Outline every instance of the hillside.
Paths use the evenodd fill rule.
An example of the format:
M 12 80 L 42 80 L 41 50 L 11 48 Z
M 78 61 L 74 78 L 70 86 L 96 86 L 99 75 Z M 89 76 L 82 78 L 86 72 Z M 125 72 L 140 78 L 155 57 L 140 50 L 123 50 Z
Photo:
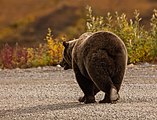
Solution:
M 25 1 L 15 0 L 0 0 L 0 47 L 7 42 L 11 44 L 15 44 L 17 42 L 22 45 L 30 46 L 35 45 L 41 42 L 44 42 L 44 38 L 47 32 L 47 28 L 51 28 L 53 31 L 54 37 L 58 37 L 56 36 L 61 35 L 67 34 L 68 38 L 73 38 L 78 36 L 85 31 L 85 6 L 88 5 L 92 6 L 95 14 L 98 15 L 105 16 L 107 12 L 113 13 L 116 11 L 123 13 L 123 12 L 127 14 L 129 18 L 131 18 L 135 9 L 139 10 L 143 19 L 141 23 L 145 25 L 149 28 L 148 22 L 151 17 L 153 9 L 157 6 L 157 0 L 134 0 L 130 1 L 122 0 L 101 0 L 97 1 L 93 0 L 79 0 L 74 2 L 73 0 L 63 0 L 65 1 L 59 0 L 29 0 Z

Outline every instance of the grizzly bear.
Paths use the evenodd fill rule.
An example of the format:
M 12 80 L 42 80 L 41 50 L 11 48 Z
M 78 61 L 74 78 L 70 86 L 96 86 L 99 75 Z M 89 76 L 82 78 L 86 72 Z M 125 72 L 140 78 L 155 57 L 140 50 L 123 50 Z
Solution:
M 127 64 L 127 51 L 125 45 L 121 39 L 116 35 L 113 33 L 109 32 L 99 31 L 100 32 L 90 33 L 85 33 L 78 38 L 68 42 L 63 42 L 64 49 L 62 62 L 60 64 L 65 70 L 68 69 L 73 69 L 75 74 L 76 79 L 78 83 L 84 94 L 84 96 L 79 98 L 80 103 L 81 102 L 88 103 L 94 103 L 95 101 L 95 96 L 99 91 L 103 91 L 105 94 L 104 99 L 99 102 L 100 103 L 114 103 L 119 99 L 119 95 L 118 93 L 120 89 L 124 75 Z

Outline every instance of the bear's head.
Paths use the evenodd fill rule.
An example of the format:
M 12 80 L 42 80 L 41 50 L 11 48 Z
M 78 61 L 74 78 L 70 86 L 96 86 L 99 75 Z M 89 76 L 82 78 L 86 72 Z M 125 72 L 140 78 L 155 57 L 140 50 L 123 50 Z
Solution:
M 71 58 L 72 51 L 72 47 L 70 42 L 63 42 L 64 49 L 63 54 L 63 58 L 61 62 L 60 63 L 61 67 L 64 67 L 64 70 L 71 69 L 72 69 L 72 56 Z
M 63 58 L 61 62 L 60 61 L 60 66 L 65 68 L 64 69 L 64 70 L 71 69 L 72 69 L 71 66 L 69 66 L 67 62 L 66 62 L 64 58 Z

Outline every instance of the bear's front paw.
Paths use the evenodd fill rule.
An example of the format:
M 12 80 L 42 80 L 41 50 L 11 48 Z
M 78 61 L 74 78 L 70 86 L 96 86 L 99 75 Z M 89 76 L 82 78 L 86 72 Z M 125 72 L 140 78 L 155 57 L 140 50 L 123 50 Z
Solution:
M 81 97 L 77 100 L 80 102 L 84 102 L 85 100 L 85 96 Z
M 89 96 L 87 98 L 86 96 L 84 103 L 86 104 L 93 103 L 97 102 L 95 100 L 95 97 L 93 96 Z
M 86 104 L 93 103 L 97 102 L 95 100 L 95 97 L 94 96 L 90 96 L 86 97 L 84 96 L 79 98 L 79 102 L 84 102 Z

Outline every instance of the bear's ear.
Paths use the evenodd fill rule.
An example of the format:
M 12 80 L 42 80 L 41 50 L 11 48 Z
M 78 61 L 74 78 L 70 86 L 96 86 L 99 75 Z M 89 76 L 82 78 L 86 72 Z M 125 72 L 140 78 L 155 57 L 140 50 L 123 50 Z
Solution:
M 63 45 L 66 49 L 69 45 L 69 43 L 64 41 L 63 42 Z

